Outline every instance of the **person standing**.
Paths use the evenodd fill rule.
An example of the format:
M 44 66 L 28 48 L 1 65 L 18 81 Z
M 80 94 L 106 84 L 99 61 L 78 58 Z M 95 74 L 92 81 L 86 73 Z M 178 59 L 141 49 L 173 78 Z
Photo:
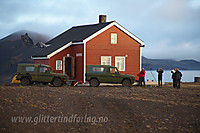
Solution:
M 145 87 L 145 80 L 144 76 L 145 78 L 145 73 L 146 73 L 144 69 L 143 67 L 139 74 L 136 75 L 139 76 L 139 85 L 142 86 L 142 81 L 144 84 Z
M 162 68 L 158 68 L 157 70 L 158 76 L 158 82 L 159 88 L 161 86 L 162 88 L 162 75 L 164 71 L 163 72 Z
M 178 70 L 180 69 L 176 69 L 175 76 L 175 81 L 176 79 L 175 84 L 175 85 L 179 90 L 180 88 L 180 82 L 182 75 L 182 73 Z
M 175 76 L 176 68 L 175 68 L 170 72 L 172 73 L 173 85 L 174 89 L 176 87 L 176 83 Z

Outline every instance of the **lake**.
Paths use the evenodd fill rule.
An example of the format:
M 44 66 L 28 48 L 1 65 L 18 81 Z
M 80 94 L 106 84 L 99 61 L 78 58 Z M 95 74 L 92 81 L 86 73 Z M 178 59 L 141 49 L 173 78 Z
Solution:
M 200 70 L 180 70 L 180 72 L 181 72 L 183 76 L 182 77 L 181 82 L 194 82 L 194 77 L 200 77 Z M 157 70 L 146 70 L 145 81 L 149 80 L 150 81 L 154 80 L 154 82 L 156 78 L 156 82 L 158 79 L 158 75 L 156 71 Z M 165 71 L 164 69 L 163 78 L 163 82 L 172 82 L 171 76 L 172 78 L 171 70 L 167 70 Z M 155 76 L 155 79 L 154 78 Z

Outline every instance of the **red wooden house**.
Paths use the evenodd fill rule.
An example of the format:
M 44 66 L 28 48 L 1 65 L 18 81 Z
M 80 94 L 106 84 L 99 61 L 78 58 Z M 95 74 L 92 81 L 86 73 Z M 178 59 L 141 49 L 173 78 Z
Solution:
M 95 65 L 95 64 L 100 65 L 100 64 L 105 65 L 110 65 L 118 67 L 119 71 L 126 74 L 134 75 L 136 76 L 139 72 L 141 68 L 141 57 L 142 47 L 144 46 L 144 42 L 137 37 L 119 24 L 116 21 L 106 22 L 106 16 L 100 14 L 99 19 L 99 23 L 97 24 L 78 26 L 73 27 L 61 34 L 54 38 L 45 44 L 50 45 L 50 46 L 32 56 L 32 58 L 36 64 L 45 64 L 49 65 L 53 68 L 55 72 L 60 73 L 68 74 L 71 78 L 80 81 L 85 81 L 86 66 L 90 64 Z

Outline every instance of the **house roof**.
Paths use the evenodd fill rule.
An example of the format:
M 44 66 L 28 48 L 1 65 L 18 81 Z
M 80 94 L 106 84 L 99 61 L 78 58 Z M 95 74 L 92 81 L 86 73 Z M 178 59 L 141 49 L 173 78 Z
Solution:
M 37 57 L 45 58 L 49 58 L 49 55 L 54 55 L 55 51 L 57 51 L 56 53 L 64 48 L 66 48 L 72 44 L 78 42 L 85 42 L 89 40 L 95 36 L 99 34 L 100 30 L 102 32 L 113 25 L 114 25 L 123 30 L 124 30 L 124 32 L 130 36 L 138 42 L 143 45 L 143 41 L 142 41 L 134 35 L 125 29 L 117 23 L 114 21 L 110 21 L 112 22 L 101 23 L 89 25 L 75 26 L 71 28 L 63 33 L 54 38 L 46 43 L 46 45 L 50 45 L 50 46 L 32 56 L 32 58 L 39 58 Z M 103 29 L 105 30 L 102 30 Z
M 45 57 L 50 54 L 56 50 L 69 43 L 70 42 L 81 42 L 85 39 L 109 24 L 113 22 L 107 22 L 105 23 L 97 24 L 87 25 L 79 26 L 75 26 L 71 28 L 63 33 L 54 38 L 46 43 L 47 45 L 51 45 L 50 46 L 39 52 L 32 56 L 33 57 Z

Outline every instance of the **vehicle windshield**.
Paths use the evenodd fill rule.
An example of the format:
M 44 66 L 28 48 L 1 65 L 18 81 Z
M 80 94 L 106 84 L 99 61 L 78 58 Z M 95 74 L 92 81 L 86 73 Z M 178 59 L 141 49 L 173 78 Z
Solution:
M 119 75 L 120 73 L 118 69 L 117 67 L 116 69 L 118 73 Z
M 54 72 L 52 68 L 50 67 L 48 68 L 50 72 Z
M 117 73 L 120 74 L 119 70 L 118 69 L 117 67 L 116 69 Z
M 110 71 L 110 73 L 120 74 L 119 73 L 119 72 L 117 68 L 111 67 L 109 71 Z

